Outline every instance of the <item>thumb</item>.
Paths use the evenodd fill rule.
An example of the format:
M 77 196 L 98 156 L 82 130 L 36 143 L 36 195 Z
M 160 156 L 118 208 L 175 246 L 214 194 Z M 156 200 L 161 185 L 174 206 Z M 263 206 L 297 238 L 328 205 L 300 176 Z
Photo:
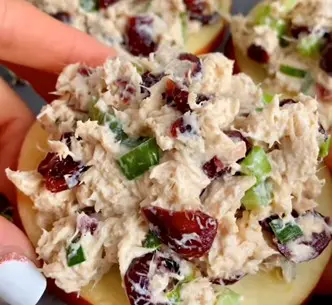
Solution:
M 3 300 L 5 304 L 16 305 L 35 305 L 44 293 L 46 286 L 46 281 L 33 262 L 36 262 L 36 256 L 30 243 L 23 233 L 13 224 L 0 216 L 0 304 L 3 304 Z
M 29 241 L 26 237 L 16 226 L 0 216 L 0 304 L 21 305 L 35 305 L 43 294 L 46 286 L 46 280 L 40 273 L 35 264 L 37 264 L 36 255 Z M 13 186 L 6 177 L 4 170 L 8 167 L 15 168 L 21 145 L 27 131 L 33 120 L 33 116 L 29 110 L 21 100 L 0 77 L 0 195 L 5 195 L 13 204 L 15 200 L 15 191 Z
M 0 193 L 6 196 L 10 202 L 15 203 L 15 191 L 14 187 L 6 177 L 4 170 L 8 167 L 15 169 L 17 165 L 17 161 L 22 143 L 27 132 L 34 119 L 31 112 L 20 98 L 5 82 L 4 80 L 0 78 Z

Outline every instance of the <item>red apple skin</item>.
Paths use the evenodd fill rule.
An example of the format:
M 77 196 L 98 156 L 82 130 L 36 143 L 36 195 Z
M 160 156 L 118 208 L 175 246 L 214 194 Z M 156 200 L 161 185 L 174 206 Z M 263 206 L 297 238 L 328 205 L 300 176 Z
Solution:
M 210 43 L 196 52 L 196 55 L 201 55 L 216 51 L 218 48 L 224 41 L 230 28 L 228 24 L 225 24 L 225 25 L 219 33 L 214 39 L 212 39 Z

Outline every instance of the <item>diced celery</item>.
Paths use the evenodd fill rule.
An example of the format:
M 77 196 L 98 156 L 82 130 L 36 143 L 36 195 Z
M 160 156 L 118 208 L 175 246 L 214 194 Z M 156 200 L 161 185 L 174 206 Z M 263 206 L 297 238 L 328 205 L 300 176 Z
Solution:
M 183 41 L 185 42 L 187 40 L 188 36 L 188 17 L 187 13 L 183 12 L 184 13 L 180 13 L 180 17 L 182 30 Z
M 156 139 L 152 138 L 147 140 L 124 155 L 118 160 L 118 162 L 123 173 L 127 178 L 127 179 L 132 180 L 143 174 L 145 172 L 151 167 L 158 164 L 160 159 L 160 150 L 156 142 Z
M 260 25 L 270 25 L 273 21 L 273 19 L 271 17 L 271 6 L 268 4 L 262 4 L 258 6 L 257 6 L 254 12 L 254 18 L 255 24 Z
M 294 240 L 302 236 L 303 236 L 303 232 L 299 226 L 296 223 L 292 222 L 284 223 L 282 219 L 275 219 L 270 222 L 270 226 L 278 240 L 281 244 L 286 244 L 286 243 Z
M 268 93 L 264 92 L 263 95 L 263 101 L 265 104 L 269 104 L 273 101 L 274 95 L 272 95 Z
M 178 283 L 173 290 L 167 293 L 167 297 L 171 305 L 179 305 L 181 300 L 181 290 L 183 285 L 190 282 L 194 280 L 195 278 L 194 274 L 192 274 L 188 276 L 183 280 Z
M 306 74 L 307 76 L 307 71 L 287 65 L 281 65 L 279 71 L 284 74 L 292 77 L 299 78 L 305 78 Z
M 308 56 L 311 57 L 320 53 L 321 48 L 323 44 L 323 41 L 321 37 L 316 35 L 310 35 L 300 39 L 298 43 L 297 48 L 300 54 L 304 56 Z
M 329 135 L 328 138 L 325 142 L 320 145 L 319 156 L 320 158 L 324 158 L 329 154 L 331 143 L 331 138 Z
M 282 4 L 284 8 L 285 12 L 289 12 L 290 11 L 294 8 L 298 1 L 299 0 L 282 0 Z
M 133 64 L 135 67 L 137 71 L 140 75 L 144 74 L 145 71 L 144 67 L 140 66 L 139 64 L 133 63 Z
M 156 249 L 160 248 L 161 244 L 161 242 L 154 232 L 150 231 L 149 232 L 143 244 L 144 247 L 152 249 Z
M 263 148 L 256 146 L 252 148 L 252 149 L 246 157 L 241 163 L 241 170 L 244 174 L 257 177 L 256 178 L 258 184 L 259 183 L 263 181 L 268 177 L 271 172 L 272 169 L 270 163 L 266 154 Z
M 311 95 L 310 92 L 312 88 L 315 83 L 315 81 L 312 76 L 310 72 L 308 72 L 305 77 L 302 84 L 301 88 L 301 92 L 308 95 Z
M 246 209 L 247 210 L 252 210 L 269 205 L 272 201 L 272 185 L 269 183 L 264 181 L 264 182 L 258 184 L 247 190 L 244 196 L 241 200 L 241 202 Z
M 242 303 L 243 297 L 237 293 L 233 291 L 228 288 L 225 288 L 222 293 L 218 296 L 215 305 L 238 305 Z
M 99 124 L 102 125 L 105 123 L 105 113 L 102 111 L 97 107 L 96 108 L 97 98 L 94 98 L 90 103 L 88 107 L 88 114 L 90 119 L 94 121 L 98 121 Z
M 277 33 L 279 37 L 280 37 L 286 34 L 287 30 L 288 27 L 286 22 L 284 20 L 280 19 L 276 21 L 274 21 L 272 22 L 271 27 L 276 30 Z
M 180 303 L 181 297 L 181 289 L 182 287 L 179 283 L 173 290 L 167 293 L 167 297 L 170 303 L 170 304 L 175 305 Z
M 67 263 L 68 267 L 72 267 L 79 264 L 83 263 L 86 260 L 84 252 L 82 246 L 77 243 L 74 243 L 70 244 L 67 250 Z

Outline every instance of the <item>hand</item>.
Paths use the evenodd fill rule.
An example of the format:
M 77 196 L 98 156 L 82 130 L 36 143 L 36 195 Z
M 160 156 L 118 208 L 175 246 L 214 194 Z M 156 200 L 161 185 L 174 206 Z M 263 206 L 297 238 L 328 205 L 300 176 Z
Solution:
M 107 47 L 85 34 L 67 26 L 40 12 L 27 2 L 22 0 L 0 0 L 0 62 L 11 68 L 19 76 L 29 81 L 32 85 L 47 101 L 52 101 L 52 96 L 48 93 L 54 90 L 57 75 L 68 63 L 81 62 L 92 66 L 100 64 L 108 57 L 115 55 L 115 51 Z M 43 293 L 46 283 L 32 262 L 37 263 L 35 252 L 28 240 L 21 231 L 0 215 L 0 304 L 2 300 L 10 304 L 17 305 L 34 305 Z M 15 203 L 15 189 L 5 176 L 4 170 L 8 167 L 16 169 L 19 152 L 26 133 L 33 122 L 34 118 L 31 112 L 24 103 L 0 77 L 0 194 L 4 194 L 11 202 Z M 11 285 L 11 280 L 15 285 Z
M 36 91 L 49 102 L 54 98 L 48 93 L 53 91 L 57 76 L 65 66 L 71 63 L 81 62 L 91 66 L 95 66 L 104 62 L 107 57 L 115 56 L 115 51 L 94 39 L 86 34 L 64 24 L 47 15 L 42 13 L 29 3 L 23 0 L 0 0 L 0 64 L 2 63 L 14 71 L 20 77 L 29 81 Z

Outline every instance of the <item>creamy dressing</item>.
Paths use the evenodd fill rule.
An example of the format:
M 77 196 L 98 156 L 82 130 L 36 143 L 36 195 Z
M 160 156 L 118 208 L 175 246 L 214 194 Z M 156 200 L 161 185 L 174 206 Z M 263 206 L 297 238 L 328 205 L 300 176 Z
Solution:
M 217 296 L 208 278 L 233 279 L 242 274 L 254 274 L 263 269 L 266 260 L 279 254 L 264 236 L 260 221 L 276 213 L 290 219 L 293 208 L 301 215 L 308 211 L 301 206 L 304 199 L 310 200 L 314 208 L 324 182 L 316 177 L 320 138 L 318 128 L 317 101 L 301 94 L 296 98 L 297 103 L 279 107 L 280 96 L 275 96 L 271 104 L 264 106 L 262 90 L 243 74 L 232 76 L 232 62 L 219 53 L 204 55 L 201 59 L 201 78 L 179 78 L 177 67 L 182 64 L 175 49 L 166 48 L 146 59 L 130 59 L 126 56 L 107 61 L 103 66 L 92 70 L 81 80 L 79 64 L 67 67 L 60 76 L 57 85 L 59 99 L 44 107 L 38 119 L 50 136 L 49 150 L 63 157 L 67 155 L 87 166 L 86 171 L 79 176 L 80 183 L 74 187 L 57 193 L 50 192 L 45 185 L 45 177 L 36 171 L 26 172 L 7 171 L 8 178 L 34 202 L 39 226 L 44 230 L 36 250 L 44 262 L 43 272 L 47 276 L 55 279 L 58 286 L 67 292 L 78 291 L 90 282 L 97 281 L 108 271 L 112 264 L 119 263 L 120 273 L 124 277 L 133 260 L 155 250 L 142 246 L 150 227 L 141 214 L 140 208 L 155 206 L 174 211 L 199 210 L 216 219 L 205 223 L 196 221 L 200 231 L 218 223 L 217 234 L 209 251 L 193 263 L 195 270 L 184 260 L 179 260 L 180 274 L 166 276 L 150 270 L 150 296 L 162 303 L 166 282 L 172 277 L 180 281 L 191 274 L 198 273 L 195 280 L 184 283 L 181 292 L 182 304 L 199 305 L 214 304 Z M 118 133 L 107 125 L 89 119 L 89 106 L 96 101 L 99 108 L 115 116 L 130 139 L 141 137 L 153 137 L 162 151 L 160 162 L 133 180 L 128 180 L 119 166 L 118 159 L 132 149 L 117 139 Z M 273 171 L 268 176 L 274 195 L 272 204 L 250 211 L 241 210 L 243 195 L 257 183 L 256 177 L 241 174 L 240 160 L 246 157 L 246 143 L 240 138 L 232 138 L 226 134 L 236 129 L 253 143 L 264 149 Z M 163 98 L 169 79 L 188 92 L 188 111 L 182 112 Z M 157 75 L 167 67 L 169 73 L 149 89 L 150 97 L 139 93 L 143 76 L 137 70 L 137 65 L 144 67 L 151 73 Z M 67 263 L 67 248 L 80 231 L 80 243 L 86 256 L 86 261 L 71 267 Z M 186 232 L 173 239 L 175 246 L 186 247 L 191 251 L 203 238 L 196 232 Z M 214 160 L 227 167 L 224 173 L 213 177 L 209 173 L 206 164 Z M 172 135 L 172 126 L 180 118 L 192 128 Z M 136 88 L 129 102 L 120 98 L 119 92 L 129 86 Z M 307 235 L 322 228 L 313 219 L 304 229 Z M 59 140 L 64 132 L 73 132 L 70 146 Z M 194 106 L 194 97 L 202 94 L 208 97 L 205 102 Z M 302 251 L 296 243 L 291 248 L 298 253 Z M 303 256 L 308 256 L 307 249 L 303 249 Z M 66 177 L 70 188 L 73 182 Z M 257 106 L 264 109 L 256 112 Z
M 140 30 L 148 34 L 161 44 L 168 43 L 183 46 L 185 42 L 186 38 L 183 33 L 191 34 L 197 32 L 203 27 L 202 23 L 195 20 L 191 20 L 188 16 L 189 12 L 183 0 L 160 1 L 156 0 L 145 0 L 139 1 L 129 0 L 123 0 L 115 1 L 105 9 L 100 9 L 88 11 L 83 8 L 79 3 L 85 1 L 74 0 L 70 1 L 60 0 L 28 0 L 33 4 L 45 12 L 54 16 L 61 13 L 67 13 L 70 25 L 95 37 L 102 42 L 113 47 L 121 48 L 121 44 L 125 42 L 125 34 L 129 18 L 133 16 L 146 16 L 152 19 L 152 24 L 143 24 L 139 26 Z M 204 14 L 208 15 L 220 10 L 220 0 L 208 0 Z M 185 18 L 186 25 L 183 25 L 183 18 Z
M 322 86 L 328 91 L 332 91 L 332 77 L 320 67 L 321 52 L 311 55 L 306 55 L 299 50 L 301 41 L 307 40 L 308 41 L 321 38 L 326 34 L 332 32 L 332 12 L 330 0 L 298 0 L 291 10 L 286 11 L 283 2 L 279 0 L 265 0 L 258 5 L 247 17 L 240 16 L 235 16 L 232 21 L 232 32 L 235 45 L 247 56 L 249 47 L 255 45 L 264 49 L 269 57 L 268 62 L 264 63 L 264 67 L 269 75 L 264 82 L 271 91 L 278 92 L 285 91 L 291 93 L 297 93 L 302 92 L 316 96 L 322 101 L 319 110 L 321 117 L 321 122 L 326 129 L 331 127 L 332 123 L 331 117 L 332 109 L 330 100 L 325 100 L 317 86 Z M 284 65 L 310 73 L 305 77 L 294 77 L 281 72 L 281 69 Z M 286 42 L 280 42 L 280 36 L 276 30 L 277 26 L 273 26 L 273 22 L 283 22 L 285 23 L 286 31 L 283 36 Z M 265 4 L 269 6 L 269 13 L 265 12 L 266 17 L 259 17 L 260 12 Z M 301 29 L 297 37 L 293 37 L 291 32 L 296 30 L 296 28 Z M 264 23 L 264 18 L 270 18 L 270 22 Z M 288 45 L 282 47 L 282 43 L 287 43 Z M 256 18 L 261 18 L 260 21 Z

